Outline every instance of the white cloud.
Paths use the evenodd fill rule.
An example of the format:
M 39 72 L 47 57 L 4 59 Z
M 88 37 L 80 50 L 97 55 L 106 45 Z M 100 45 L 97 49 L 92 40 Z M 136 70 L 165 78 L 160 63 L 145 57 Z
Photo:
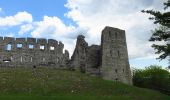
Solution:
M 20 25 L 24 23 L 31 23 L 33 21 L 32 16 L 32 15 L 27 12 L 18 12 L 16 15 L 12 16 L 0 17 L 0 27 L 13 26 Z
M 74 41 L 73 41 L 77 35 L 77 32 L 75 31 L 79 30 L 75 27 L 73 26 L 68 26 L 63 23 L 62 20 L 57 17 L 54 17 L 44 16 L 43 20 L 38 22 L 35 22 L 33 23 L 34 29 L 31 33 L 32 36 L 38 38 L 36 37 L 40 38 L 38 37 L 48 38 L 57 39 L 55 40 L 62 41 L 65 45 L 65 49 L 70 50 L 68 51 L 73 52 L 73 48 L 75 47 L 71 47 L 74 45 Z
M 64 48 L 70 51 L 70 54 L 72 54 L 75 47 L 74 48 L 76 41 L 75 43 L 78 34 L 83 33 L 87 33 L 85 32 L 89 29 L 85 28 L 81 28 L 70 25 L 65 25 L 63 21 L 57 17 L 56 16 L 54 17 L 44 16 L 42 21 L 37 21 L 27 24 L 25 24 L 21 25 L 19 33 L 19 35 L 23 35 L 27 33 L 28 32 L 32 34 L 30 35 L 36 38 L 42 38 L 55 39 L 59 41 L 62 41 L 64 44 Z
M 20 36 L 21 35 L 22 35 L 26 33 L 27 32 L 31 31 L 33 29 L 33 25 L 31 24 L 25 24 L 27 25 L 23 25 L 20 27 L 20 31 L 18 32 Z
M 78 26 L 84 28 L 84 27 L 89 29 L 88 32 L 88 38 L 85 40 L 90 41 L 90 44 L 99 44 L 100 42 L 100 38 L 102 29 L 106 26 L 110 26 L 115 27 L 126 30 L 127 42 L 129 54 L 130 58 L 138 58 L 148 56 L 153 56 L 154 52 L 152 48 L 150 47 L 151 45 L 152 44 L 148 42 L 148 40 L 151 34 L 150 30 L 154 28 L 152 21 L 148 20 L 149 15 L 141 13 L 141 10 L 146 9 L 163 9 L 162 5 L 164 0 L 130 0 L 126 1 L 116 0 L 69 0 L 65 6 L 70 10 L 65 15 L 69 18 L 76 22 Z
M 58 37 L 62 36 L 66 36 L 67 34 L 72 33 L 75 29 L 75 27 L 71 26 L 67 26 L 57 17 L 52 17 L 44 16 L 43 21 L 37 22 L 34 23 L 35 29 L 31 34 L 32 36 L 36 37 L 40 37 L 48 35 L 48 37 L 58 38 Z
M 67 25 L 59 18 L 55 16 L 54 17 L 44 16 L 42 21 L 33 22 L 32 15 L 26 12 L 18 12 L 15 16 L 0 17 L 0 26 L 10 26 L 21 25 L 20 28 L 19 34 L 22 35 L 28 32 L 34 37 L 52 38 L 61 41 L 65 44 L 65 48 L 69 50 L 71 54 L 75 47 L 76 37 L 80 32 L 81 34 L 86 33 L 86 40 L 91 44 L 100 44 L 101 33 L 102 29 L 106 26 L 110 26 L 115 27 L 126 30 L 127 42 L 128 48 L 128 52 L 131 58 L 153 57 L 154 52 L 152 48 L 150 47 L 152 43 L 149 43 L 148 40 L 151 34 L 150 30 L 154 28 L 152 21 L 148 20 L 149 15 L 141 13 L 141 10 L 146 9 L 159 9 L 164 8 L 161 6 L 164 0 L 129 0 L 127 1 L 113 0 L 68 0 L 65 6 L 70 10 L 64 15 L 73 20 L 78 26 Z

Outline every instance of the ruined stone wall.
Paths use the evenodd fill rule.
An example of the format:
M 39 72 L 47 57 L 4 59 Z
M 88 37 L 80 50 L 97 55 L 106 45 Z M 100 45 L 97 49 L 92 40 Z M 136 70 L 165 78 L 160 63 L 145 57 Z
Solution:
M 66 62 L 69 60 L 69 56 L 68 51 L 65 51 L 65 55 L 63 52 L 64 44 L 55 40 L 51 39 L 46 40 L 48 39 L 38 38 L 39 39 L 33 38 L 20 38 L 4 37 L 0 37 L 0 66 L 4 67 L 7 66 L 17 67 L 20 66 L 29 66 L 27 67 L 34 66 L 54 66 L 59 67 L 66 66 Z
M 86 73 L 91 74 L 97 74 L 99 73 L 99 69 L 100 63 L 101 62 L 99 58 L 101 58 L 100 53 L 100 46 L 96 45 L 88 46 L 87 42 L 85 41 L 85 37 L 81 35 L 80 34 L 77 38 L 76 48 L 75 49 L 73 54 L 71 58 L 71 65 L 74 69 L 79 70 Z
M 116 81 L 120 81 L 127 84 L 132 84 L 132 81 L 130 69 L 128 57 L 127 47 L 126 42 L 125 32 L 126 31 L 115 28 L 109 27 L 104 27 L 106 28 L 102 31 L 101 44 L 102 45 L 96 45 L 88 46 L 87 43 L 82 35 L 78 36 L 75 50 L 71 59 L 72 67 L 77 68 L 75 69 L 81 68 L 79 69 L 84 68 L 84 72 L 89 74 L 98 75 L 99 75 L 104 79 Z
M 106 79 L 111 80 L 120 81 L 124 83 L 131 84 L 132 80 L 131 75 L 129 63 L 128 56 L 126 41 L 125 32 L 126 31 L 115 28 L 109 27 L 104 27 L 106 28 L 102 31 L 101 44 L 102 62 L 101 73 L 103 78 Z
M 55 40 L 51 39 L 46 40 L 48 39 L 38 38 L 39 39 L 33 38 L 22 38 L 0 37 L 0 66 L 3 67 L 9 66 L 14 67 L 23 66 L 27 67 L 34 66 L 47 66 L 64 67 L 68 67 L 76 69 L 89 74 L 98 75 L 102 77 L 104 79 L 124 82 L 122 83 L 132 84 L 132 81 L 130 69 L 128 55 L 126 41 L 125 32 L 126 31 L 111 27 L 104 27 L 106 28 L 102 31 L 101 44 L 102 45 L 96 45 L 88 46 L 88 44 L 85 40 L 85 38 L 82 34 L 77 37 L 77 41 L 75 49 L 70 61 L 69 57 L 69 53 L 66 49 L 64 54 L 63 52 L 64 44 Z
M 101 62 L 101 46 L 97 45 L 91 45 L 93 46 L 89 46 L 87 47 L 86 58 L 87 58 L 86 61 L 86 73 L 90 74 L 94 74 L 99 75 Z
M 71 58 L 71 67 L 74 67 L 76 69 L 80 69 L 80 71 L 85 72 L 86 60 L 86 53 L 88 44 L 87 43 L 84 39 L 85 37 L 82 35 L 80 35 L 77 37 L 77 41 L 75 49 Z

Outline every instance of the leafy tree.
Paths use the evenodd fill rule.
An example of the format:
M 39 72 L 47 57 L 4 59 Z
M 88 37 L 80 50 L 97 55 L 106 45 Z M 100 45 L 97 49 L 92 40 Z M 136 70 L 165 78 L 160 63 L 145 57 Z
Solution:
M 162 69 L 161 66 L 154 65 L 150 65 L 152 66 L 146 67 L 146 68 L 142 70 L 143 69 L 137 69 L 133 71 L 133 84 L 136 86 L 146 88 L 155 89 L 160 91 L 163 92 L 170 94 L 170 73 L 166 70 Z
M 160 41 L 164 43 L 165 44 L 153 44 L 152 47 L 157 51 L 154 53 L 159 54 L 160 54 L 159 58 L 157 59 L 162 59 L 160 60 L 167 58 L 169 58 L 170 56 L 170 11 L 167 11 L 170 6 L 170 0 L 167 0 L 164 4 L 164 11 L 160 12 L 161 11 L 147 10 L 142 10 L 143 13 L 147 13 L 152 15 L 153 16 L 148 19 L 153 20 L 154 20 L 154 24 L 158 24 L 159 26 L 154 30 L 150 39 L 150 41 L 156 42 L 154 41 Z

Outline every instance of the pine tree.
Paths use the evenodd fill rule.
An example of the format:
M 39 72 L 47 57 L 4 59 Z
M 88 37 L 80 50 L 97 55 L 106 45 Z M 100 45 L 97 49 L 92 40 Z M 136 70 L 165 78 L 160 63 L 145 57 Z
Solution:
M 158 27 L 154 29 L 153 33 L 152 31 L 152 36 L 151 36 L 149 41 L 151 41 L 155 43 L 151 46 L 155 49 L 156 52 L 155 53 L 160 55 L 158 59 L 162 59 L 161 60 L 163 59 L 170 58 L 170 11 L 167 11 L 170 6 L 170 0 L 167 0 L 164 4 L 164 10 L 163 12 L 151 10 L 142 10 L 143 13 L 147 13 L 153 16 L 148 19 L 155 21 L 154 22 L 154 24 L 158 24 Z M 156 44 L 156 41 L 160 41 L 164 43 L 162 44 Z M 169 61 L 170 63 L 170 60 Z

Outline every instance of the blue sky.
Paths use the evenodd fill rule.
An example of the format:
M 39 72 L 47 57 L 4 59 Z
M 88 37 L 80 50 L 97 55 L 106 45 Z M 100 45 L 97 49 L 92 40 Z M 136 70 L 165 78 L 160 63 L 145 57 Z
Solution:
M 12 0 L 0 0 L 0 8 L 3 10 L 0 13 L 0 15 L 1 17 L 12 16 L 19 12 L 23 12 L 25 11 L 31 14 L 33 18 L 34 21 L 41 21 L 45 15 L 52 16 L 56 16 L 60 18 L 66 25 L 71 23 L 74 24 L 71 20 L 65 17 L 64 15 L 68 10 L 65 6 L 64 8 L 64 4 L 66 4 L 67 0 L 48 0 L 48 2 L 44 0 Z M 1 30 L 1 34 L 15 33 L 15 36 L 21 37 L 16 33 L 19 31 L 19 27 L 11 27 L 8 29 L 3 29 Z M 28 36 L 32 36 L 29 34 L 25 35 Z
M 32 15 L 35 21 L 36 20 L 41 20 L 44 15 L 53 16 L 57 16 L 64 20 L 65 19 L 64 15 L 68 10 L 65 6 L 64 8 L 64 3 L 65 5 L 67 1 L 65 0 L 48 0 L 48 2 L 45 0 L 21 0 L 23 1 L 19 0 L 0 0 L 0 5 L 2 9 L 3 9 L 5 13 L 4 13 L 5 15 L 3 16 L 13 15 L 17 13 L 18 11 L 23 12 L 21 11 L 26 11 L 32 14 Z
M 86 37 L 86 39 L 89 43 L 89 45 L 94 44 L 100 44 L 100 38 L 102 29 L 106 26 L 110 26 L 115 27 L 126 30 L 127 43 L 130 62 L 131 67 L 143 68 L 148 65 L 155 64 L 161 65 L 165 67 L 168 66 L 168 61 L 165 60 L 160 62 L 155 59 L 158 55 L 154 55 L 154 51 L 151 47 L 151 43 L 147 41 L 151 35 L 151 30 L 155 28 L 152 22 L 148 20 L 148 15 L 141 13 L 141 10 L 146 9 L 152 9 L 163 10 L 162 3 L 166 0 L 130 0 L 126 1 L 114 0 L 0 0 L 0 36 L 28 37 L 33 37 L 40 38 L 38 37 L 49 38 L 53 38 L 63 42 L 65 45 L 65 49 L 68 49 L 72 55 L 75 44 L 77 34 L 84 34 Z

